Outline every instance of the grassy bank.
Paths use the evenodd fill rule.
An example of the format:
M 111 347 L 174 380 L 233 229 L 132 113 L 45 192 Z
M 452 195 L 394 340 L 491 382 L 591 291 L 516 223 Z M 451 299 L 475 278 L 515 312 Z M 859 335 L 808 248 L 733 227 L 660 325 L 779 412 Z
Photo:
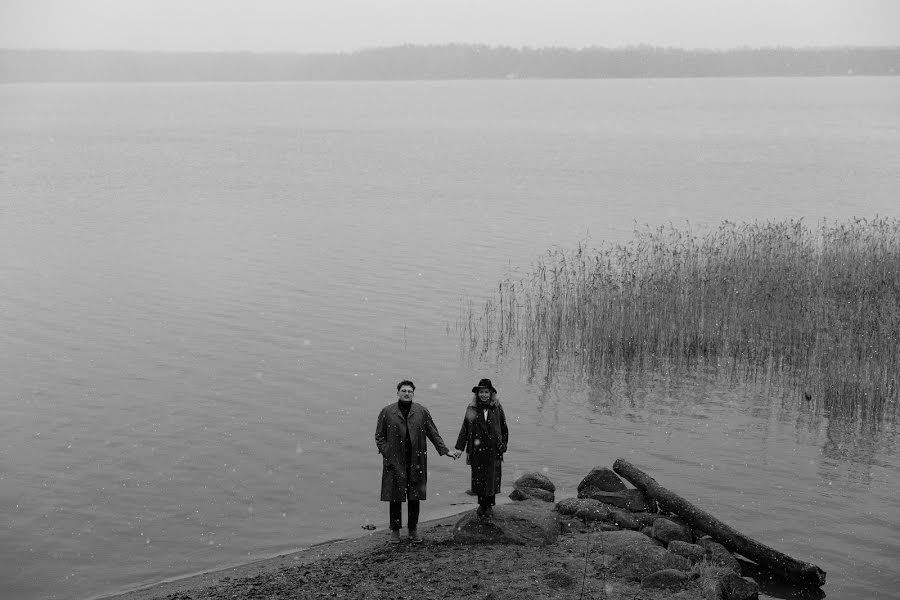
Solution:
M 459 325 L 463 341 L 471 351 L 504 353 L 515 347 L 530 375 L 553 378 L 562 370 L 590 375 L 625 367 L 650 369 L 710 366 L 739 378 L 772 380 L 797 387 L 799 393 L 858 419 L 878 418 L 897 404 L 900 363 L 900 220 L 875 218 L 809 226 L 803 221 L 740 223 L 724 222 L 717 230 L 697 236 L 687 228 L 667 227 L 639 230 L 627 245 L 580 246 L 574 250 L 553 249 L 538 260 L 530 274 L 501 282 L 495 295 L 481 306 L 466 306 Z

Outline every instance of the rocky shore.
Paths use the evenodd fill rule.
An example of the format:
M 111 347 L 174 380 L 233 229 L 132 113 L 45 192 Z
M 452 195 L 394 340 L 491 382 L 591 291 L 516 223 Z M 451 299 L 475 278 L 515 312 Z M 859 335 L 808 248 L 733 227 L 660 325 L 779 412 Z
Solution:
M 589 598 L 747 600 L 759 597 L 760 584 L 746 574 L 747 565 L 709 537 L 701 535 L 676 516 L 661 513 L 638 489 L 628 488 L 612 469 L 595 468 L 579 484 L 578 497 L 556 500 L 554 483 L 540 473 L 528 473 L 516 480 L 511 503 L 496 506 L 492 514 L 481 519 L 473 511 L 419 525 L 425 541 L 416 545 L 404 538 L 400 544 L 390 544 L 387 530 L 370 533 L 357 539 L 332 542 L 289 555 L 150 587 L 114 597 L 118 600 L 215 600 L 360 598 L 392 600 L 455 599 L 505 600 Z M 802 591 L 802 598 L 824 598 L 819 589 Z

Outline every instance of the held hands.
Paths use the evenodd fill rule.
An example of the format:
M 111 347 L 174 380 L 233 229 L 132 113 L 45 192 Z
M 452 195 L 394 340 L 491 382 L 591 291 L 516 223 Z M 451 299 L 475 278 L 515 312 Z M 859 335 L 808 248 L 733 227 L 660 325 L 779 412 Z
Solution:
M 454 461 L 460 457 L 462 453 L 462 451 L 457 449 L 454 449 L 447 454 L 447 456 L 451 457 Z

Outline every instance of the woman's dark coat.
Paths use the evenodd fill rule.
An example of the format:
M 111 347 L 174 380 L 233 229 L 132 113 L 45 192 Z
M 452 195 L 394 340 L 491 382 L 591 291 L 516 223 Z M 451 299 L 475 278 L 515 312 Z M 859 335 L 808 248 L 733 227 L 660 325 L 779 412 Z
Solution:
M 496 397 L 492 396 L 488 404 L 487 420 L 484 416 L 484 409 L 473 400 L 467 408 L 455 447 L 467 452 L 467 463 L 471 466 L 472 474 L 471 479 L 472 493 L 479 496 L 490 496 L 500 492 L 503 456 L 507 449 L 508 439 L 508 430 L 503 409 Z
M 385 501 L 403 501 L 407 499 L 407 485 L 410 499 L 425 500 L 427 479 L 427 439 L 431 440 L 440 455 L 449 454 L 449 450 L 442 439 L 428 410 L 420 404 L 412 403 L 407 417 L 405 418 L 396 402 L 383 408 L 378 416 L 375 435 L 376 445 L 383 458 L 383 467 L 380 500 Z M 404 440 L 408 430 L 411 442 L 411 458 L 409 467 L 409 481 L 407 481 L 407 459 L 404 449 Z

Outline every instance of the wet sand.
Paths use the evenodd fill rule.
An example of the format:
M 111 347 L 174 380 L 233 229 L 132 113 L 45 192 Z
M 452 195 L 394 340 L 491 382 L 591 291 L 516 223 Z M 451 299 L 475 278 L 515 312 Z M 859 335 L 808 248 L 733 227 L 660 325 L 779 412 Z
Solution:
M 286 569 L 348 554 L 362 554 L 388 546 L 388 529 L 385 528 L 365 533 L 359 537 L 333 540 L 319 544 L 297 551 L 232 567 L 214 570 L 198 574 L 165 581 L 120 593 L 92 598 L 92 600 L 147 600 L 165 598 L 172 596 L 197 598 L 205 589 L 237 580 L 277 574 Z M 434 530 L 449 529 L 460 519 L 461 512 L 453 515 L 419 523 L 426 541 L 434 534 Z

